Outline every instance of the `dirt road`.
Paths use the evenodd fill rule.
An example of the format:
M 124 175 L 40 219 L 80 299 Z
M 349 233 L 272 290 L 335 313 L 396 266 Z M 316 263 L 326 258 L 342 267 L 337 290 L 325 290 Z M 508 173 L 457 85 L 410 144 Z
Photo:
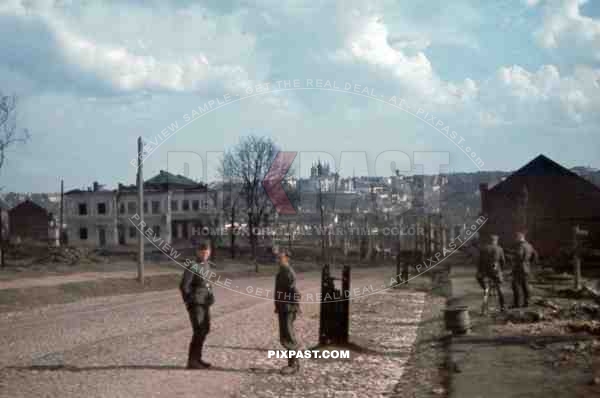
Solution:
M 217 397 L 240 396 L 239 389 L 248 384 L 251 378 L 263 374 L 275 374 L 286 360 L 267 359 L 267 349 L 280 349 L 277 337 L 277 328 L 272 301 L 240 294 L 230 290 L 216 289 L 217 301 L 212 312 L 212 330 L 207 340 L 206 359 L 213 363 L 214 369 L 207 371 L 189 371 L 185 369 L 188 343 L 191 335 L 188 319 L 178 291 L 174 290 L 89 299 L 74 303 L 50 306 L 29 311 L 0 314 L 0 397 L 75 397 L 192 396 Z M 305 313 L 299 323 L 302 341 L 315 345 L 318 340 L 318 304 L 305 304 Z M 255 288 L 270 289 L 274 283 L 271 277 L 238 279 L 233 283 L 241 289 L 251 286 Z M 299 274 L 299 287 L 303 293 L 318 292 L 320 282 L 318 274 Z M 353 287 L 362 286 L 374 280 L 380 283 L 388 277 L 376 272 L 353 275 Z M 418 315 L 421 309 L 420 304 L 411 311 Z

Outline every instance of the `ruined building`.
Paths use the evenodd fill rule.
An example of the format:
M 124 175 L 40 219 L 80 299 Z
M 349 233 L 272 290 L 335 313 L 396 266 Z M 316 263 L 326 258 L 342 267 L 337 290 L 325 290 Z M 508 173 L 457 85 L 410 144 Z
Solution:
M 143 208 L 145 224 L 158 236 L 168 243 L 185 245 L 195 235 L 201 235 L 203 228 L 212 224 L 217 216 L 218 193 L 209 191 L 206 186 L 183 176 L 161 171 L 159 174 L 144 182 L 144 199 Z M 136 245 L 138 231 L 130 219 L 139 213 L 137 198 L 137 189 L 135 185 L 125 186 L 121 184 L 114 190 L 103 189 L 97 182 L 87 190 L 74 189 L 65 193 L 65 213 L 69 243 L 75 245 L 97 246 Z
M 498 234 L 504 245 L 512 245 L 516 231 L 526 231 L 529 239 L 536 247 L 541 255 L 552 255 L 557 254 L 561 246 L 568 246 L 572 238 L 572 228 L 577 226 L 590 232 L 589 242 L 597 245 L 600 240 L 600 188 L 543 155 L 540 155 L 493 187 L 488 188 L 488 184 L 481 184 L 480 188 L 482 213 L 490 218 L 481 232 L 484 237 L 490 234 Z

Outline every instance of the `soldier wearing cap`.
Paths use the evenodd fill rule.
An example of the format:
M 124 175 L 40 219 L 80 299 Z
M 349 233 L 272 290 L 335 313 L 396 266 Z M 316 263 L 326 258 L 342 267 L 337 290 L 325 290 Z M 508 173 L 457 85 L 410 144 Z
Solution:
M 186 268 L 184 272 L 180 285 L 180 290 L 189 315 L 193 332 L 193 336 L 189 346 L 188 359 L 187 367 L 190 369 L 203 369 L 208 368 L 212 365 L 202 360 L 203 347 L 206 337 L 210 330 L 210 315 L 209 308 L 214 302 L 214 297 L 210 282 L 202 277 L 198 272 L 193 272 L 190 268 Z M 207 242 L 203 242 L 198 247 L 196 251 L 196 260 L 199 269 L 202 268 L 205 270 L 210 269 L 210 265 L 208 261 L 210 254 L 210 246 Z
M 284 249 L 274 248 L 274 253 L 277 255 L 280 267 L 275 279 L 275 312 L 278 316 L 280 341 L 283 347 L 289 350 L 298 350 L 298 345 L 294 330 L 294 322 L 299 311 L 299 305 L 300 295 L 296 287 L 296 275 L 289 263 L 289 252 Z M 296 373 L 299 369 L 299 365 L 298 358 L 288 358 L 288 365 L 281 370 L 281 374 L 291 374 Z
M 512 269 L 513 308 L 518 308 L 520 305 L 520 289 L 523 293 L 523 307 L 528 307 L 530 295 L 529 278 L 531 269 L 531 265 L 537 263 L 538 259 L 538 254 L 534 247 L 525 239 L 525 233 L 521 232 L 517 232 L 516 237 L 517 242 L 516 259 Z
M 505 303 L 502 288 L 503 278 L 502 271 L 505 266 L 505 258 L 503 249 L 498 243 L 498 235 L 491 235 L 489 243 L 481 247 L 479 263 L 476 277 L 478 282 L 484 291 L 484 295 L 482 309 L 482 313 L 487 313 L 488 296 L 490 291 L 490 287 L 496 291 L 498 298 L 501 312 L 505 310 Z

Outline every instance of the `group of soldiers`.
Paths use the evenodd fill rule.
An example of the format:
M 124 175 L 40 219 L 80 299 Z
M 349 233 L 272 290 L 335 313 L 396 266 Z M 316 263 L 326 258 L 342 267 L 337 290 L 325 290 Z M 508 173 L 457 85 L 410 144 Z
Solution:
M 215 303 L 211 282 L 186 267 L 180 285 L 180 289 L 191 323 L 193 334 L 189 347 L 187 367 L 191 369 L 207 369 L 211 364 L 203 360 L 203 348 L 206 337 L 210 330 L 210 307 Z M 290 252 L 275 249 L 274 253 L 277 257 L 279 264 L 279 270 L 275 278 L 275 312 L 278 317 L 280 343 L 288 350 L 298 350 L 298 345 L 294 330 L 294 322 L 300 310 L 299 302 L 300 295 L 296 287 L 296 275 L 289 263 Z M 489 242 L 481 247 L 480 256 L 476 278 L 484 292 L 482 312 L 487 313 L 489 295 L 492 289 L 497 295 L 501 311 L 505 311 L 505 301 L 502 286 L 504 278 L 503 273 L 506 267 L 506 261 L 504 250 L 499 244 L 497 235 L 491 235 Z M 512 269 L 513 308 L 528 307 L 530 295 L 529 280 L 531 265 L 536 263 L 538 259 L 537 252 L 530 243 L 526 241 L 524 233 L 519 232 L 516 236 L 517 244 Z M 196 262 L 206 270 L 210 270 L 210 245 L 202 242 L 196 251 Z M 282 374 L 293 374 L 299 370 L 298 358 L 289 358 L 287 366 L 282 369 Z M 523 294 L 523 304 L 521 305 L 521 290 Z
M 505 310 L 505 301 L 502 286 L 504 279 L 503 273 L 506 269 L 506 261 L 504 250 L 498 243 L 499 239 L 497 235 L 491 235 L 489 243 L 482 246 L 480 251 L 480 255 L 476 278 L 484 292 L 483 296 L 482 313 L 487 313 L 488 307 L 488 298 L 491 291 L 495 292 L 498 298 L 500 308 L 501 312 Z M 529 304 L 530 292 L 529 281 L 532 264 L 538 263 L 538 254 L 532 245 L 526 240 L 523 232 L 516 233 L 516 247 L 514 251 L 514 258 L 512 262 L 512 278 L 513 304 L 511 308 L 527 307 Z M 521 306 L 521 293 L 522 291 L 523 301 Z
M 210 281 L 186 267 L 180 285 L 180 289 L 191 323 L 193 334 L 189 347 L 187 368 L 192 369 L 208 369 L 211 364 L 203 360 L 203 348 L 206 337 L 210 330 L 210 306 L 214 304 L 215 300 Z M 300 294 L 296 287 L 296 275 L 289 263 L 290 252 L 283 250 L 274 249 L 274 253 L 277 257 L 279 264 L 279 270 L 275 278 L 275 312 L 278 316 L 280 341 L 287 350 L 298 350 L 298 345 L 294 330 L 294 322 L 298 313 L 300 313 Z M 196 249 L 196 262 L 206 270 L 210 270 L 209 260 L 211 251 L 209 243 L 203 243 Z M 293 374 L 299 370 L 299 363 L 297 358 L 288 358 L 288 365 L 281 370 L 282 374 Z

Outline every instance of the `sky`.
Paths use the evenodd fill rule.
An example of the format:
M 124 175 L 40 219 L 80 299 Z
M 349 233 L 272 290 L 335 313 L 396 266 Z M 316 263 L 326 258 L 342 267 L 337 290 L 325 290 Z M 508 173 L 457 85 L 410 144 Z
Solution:
M 317 158 L 329 162 L 344 175 L 391 175 L 396 168 L 405 173 L 425 171 L 515 170 L 542 152 L 563 165 L 600 167 L 600 1 L 570 0 L 427 0 L 423 1 L 215 0 L 207 1 L 167 0 L 0 0 L 0 92 L 19 96 L 17 124 L 30 131 L 31 141 L 11 148 L 0 176 L 3 191 L 56 192 L 62 177 L 67 189 L 87 187 L 95 180 L 108 186 L 135 182 L 136 137 L 145 138 L 144 176 L 149 177 L 164 169 L 202 180 L 213 179 L 220 154 L 248 134 L 270 136 L 282 151 L 298 152 L 293 168 L 299 176 L 304 176 Z

